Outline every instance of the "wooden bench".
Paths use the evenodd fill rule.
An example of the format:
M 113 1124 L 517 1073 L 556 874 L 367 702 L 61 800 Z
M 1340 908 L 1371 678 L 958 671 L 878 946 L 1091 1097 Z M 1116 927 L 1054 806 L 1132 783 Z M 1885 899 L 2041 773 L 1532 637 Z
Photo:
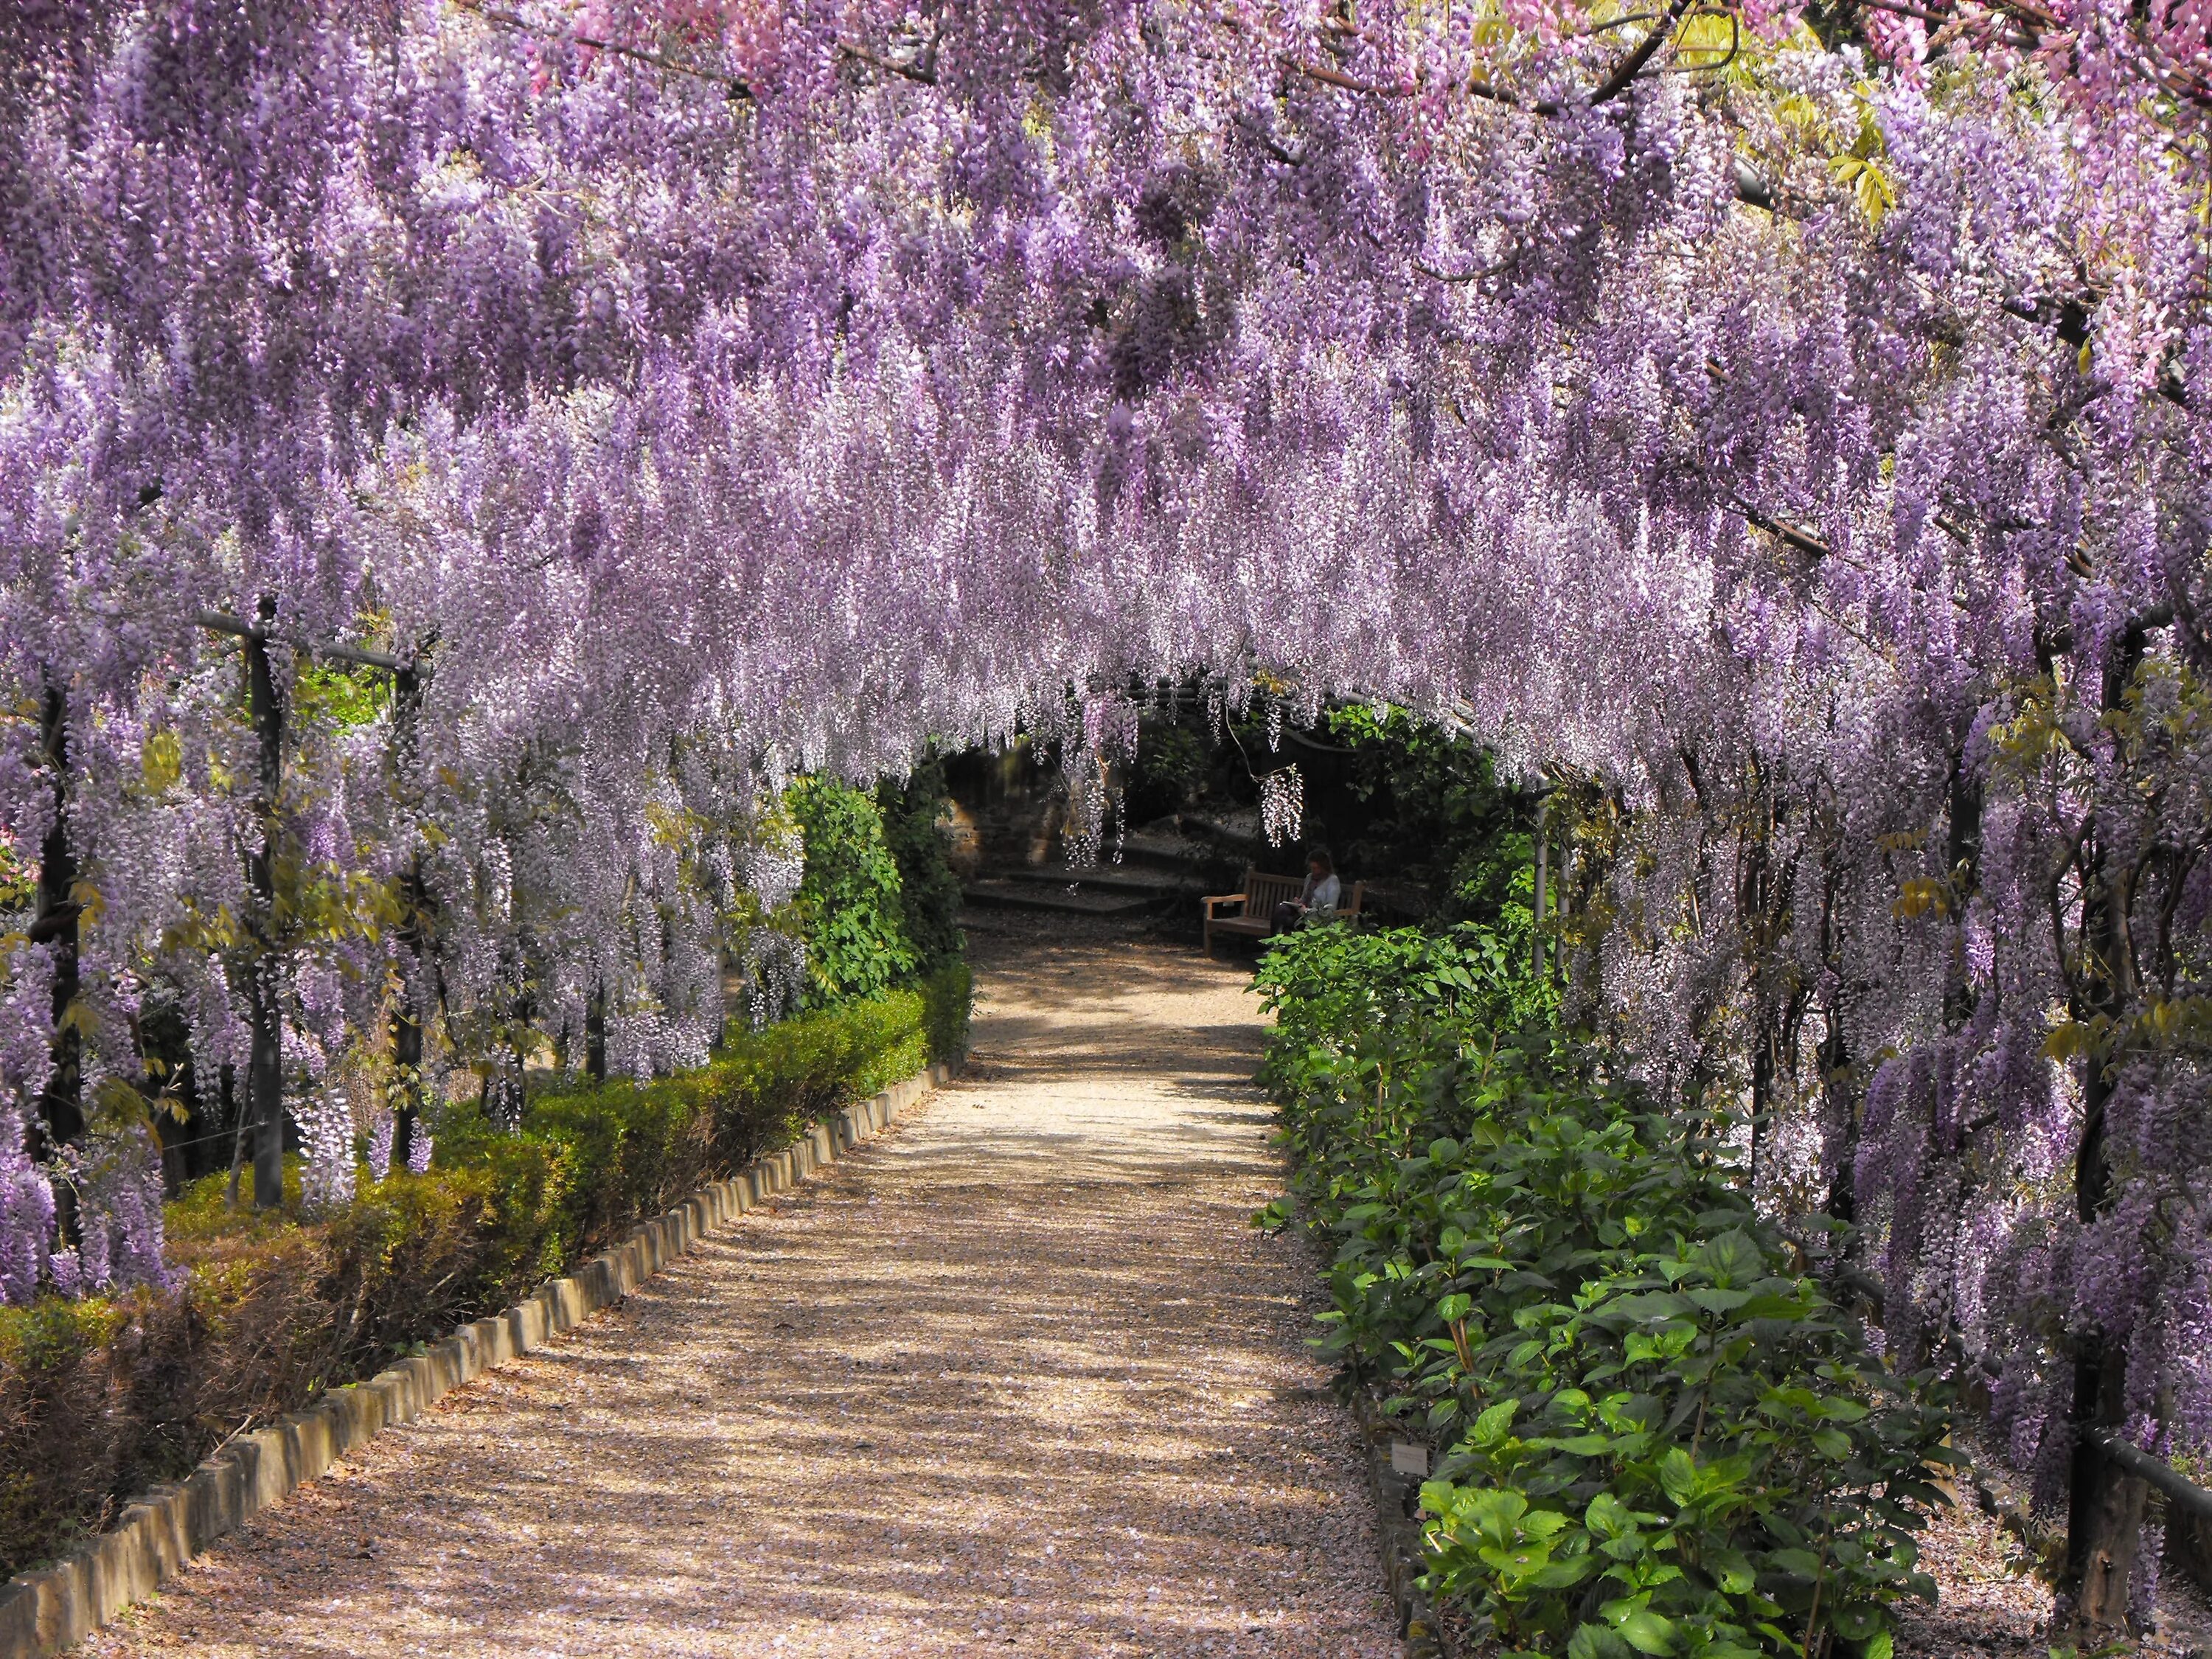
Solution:
M 1277 904 L 1298 899 L 1304 887 L 1304 877 L 1268 875 L 1248 867 L 1242 892 L 1204 897 L 1206 949 L 1211 953 L 1216 933 L 1236 937 L 1265 939 L 1273 931 L 1273 913 Z M 1365 883 L 1355 881 L 1346 890 L 1334 915 L 1337 919 L 1356 921 L 1360 914 Z M 1239 913 L 1224 915 L 1224 907 L 1239 906 Z

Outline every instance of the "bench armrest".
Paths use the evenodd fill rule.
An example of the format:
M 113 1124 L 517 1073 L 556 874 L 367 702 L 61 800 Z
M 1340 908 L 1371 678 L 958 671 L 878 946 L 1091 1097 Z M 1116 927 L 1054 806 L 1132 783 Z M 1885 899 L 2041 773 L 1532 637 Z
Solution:
M 1210 916 L 1217 914 L 1216 906 L 1234 902 L 1241 907 L 1245 903 L 1248 896 L 1240 892 L 1233 894 L 1205 896 L 1202 901 L 1206 908 L 1206 914 Z

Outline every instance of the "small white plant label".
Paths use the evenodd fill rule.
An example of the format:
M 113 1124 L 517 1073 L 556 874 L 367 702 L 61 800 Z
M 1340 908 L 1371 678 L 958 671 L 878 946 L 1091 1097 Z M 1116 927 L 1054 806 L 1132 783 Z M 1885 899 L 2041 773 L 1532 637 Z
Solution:
M 1391 1465 L 1395 1473 L 1409 1476 L 1425 1477 L 1429 1470 L 1428 1448 L 1419 1444 L 1394 1440 L 1391 1446 Z

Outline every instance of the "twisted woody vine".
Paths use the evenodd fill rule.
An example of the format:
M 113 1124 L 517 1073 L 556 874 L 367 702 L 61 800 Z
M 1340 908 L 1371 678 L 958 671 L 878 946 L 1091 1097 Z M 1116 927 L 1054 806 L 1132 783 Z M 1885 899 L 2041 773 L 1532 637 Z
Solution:
M 1568 1002 L 1674 1099 L 1747 1104 L 1759 1204 L 1843 1218 L 1891 1361 L 1966 1384 L 2070 1539 L 2062 1605 L 2084 1638 L 2120 1630 L 2156 1548 L 2130 1448 L 2200 1472 L 2212 1443 L 2212 304 L 2207 304 L 2212 11 L 2083 0 L 1480 0 L 1431 3 L 769 0 L 154 0 L 0 11 L 0 799 L 15 892 L 0 1021 L 0 1294 L 15 1304 L 166 1283 L 153 1114 L 183 1087 L 235 1091 L 240 1194 L 278 1203 L 286 1133 L 349 1180 L 344 1079 L 373 1053 L 390 1095 L 386 1160 L 428 1162 L 449 1073 L 512 1067 L 535 1031 L 573 1065 L 642 1076 L 700 1061 L 719 1027 L 721 962 L 743 953 L 774 1004 L 800 969 L 757 934 L 793 888 L 790 778 L 902 775 L 929 749 L 1047 732 L 1079 753 L 1116 744 L 1152 684 L 1196 676 L 1234 704 L 1390 703 L 1472 733 L 1505 775 L 1550 787 Z

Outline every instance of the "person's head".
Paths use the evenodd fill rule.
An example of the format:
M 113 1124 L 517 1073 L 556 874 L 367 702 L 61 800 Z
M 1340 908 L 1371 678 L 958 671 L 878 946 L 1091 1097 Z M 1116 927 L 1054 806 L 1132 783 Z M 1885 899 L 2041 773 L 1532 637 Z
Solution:
M 1310 870 L 1316 878 L 1328 876 L 1334 872 L 1333 859 L 1325 847 L 1316 846 L 1309 849 L 1307 860 Z

